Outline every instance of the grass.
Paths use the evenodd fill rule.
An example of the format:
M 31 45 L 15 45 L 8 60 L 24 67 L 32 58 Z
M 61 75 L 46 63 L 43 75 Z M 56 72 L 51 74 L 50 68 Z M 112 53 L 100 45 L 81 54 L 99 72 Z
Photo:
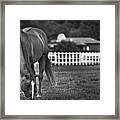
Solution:
M 57 86 L 56 87 L 52 87 L 51 88 L 50 83 L 45 76 L 42 82 L 42 97 L 36 99 L 49 100 L 99 100 L 100 98 L 100 65 L 95 65 L 93 66 L 52 66 L 53 71 L 55 74 L 55 80 L 57 84 Z

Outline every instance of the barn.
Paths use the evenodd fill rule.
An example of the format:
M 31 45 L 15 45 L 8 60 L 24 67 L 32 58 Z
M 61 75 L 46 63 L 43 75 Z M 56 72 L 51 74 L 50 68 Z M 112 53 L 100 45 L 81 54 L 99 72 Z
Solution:
M 68 38 L 67 37 L 68 41 L 74 42 L 77 46 L 77 47 L 82 48 L 79 50 L 83 51 L 96 52 L 100 52 L 100 41 L 98 41 L 92 38 L 86 37 L 80 37 L 76 38 Z
M 50 49 L 51 51 L 55 51 L 56 49 L 54 48 L 59 47 L 59 43 L 64 41 L 67 42 L 75 43 L 76 47 L 77 49 L 78 47 L 77 52 L 79 51 L 80 52 L 100 52 L 100 41 L 94 39 L 89 37 L 65 37 L 65 35 L 63 34 L 59 34 L 57 38 L 57 40 L 51 40 L 51 44 L 49 44 Z

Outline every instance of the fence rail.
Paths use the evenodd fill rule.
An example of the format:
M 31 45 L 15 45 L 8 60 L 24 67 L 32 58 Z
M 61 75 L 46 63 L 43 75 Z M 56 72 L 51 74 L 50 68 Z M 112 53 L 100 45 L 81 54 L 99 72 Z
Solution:
M 100 64 L 100 53 L 98 52 L 49 52 L 48 57 L 52 63 L 52 64 L 57 65 L 91 65 Z

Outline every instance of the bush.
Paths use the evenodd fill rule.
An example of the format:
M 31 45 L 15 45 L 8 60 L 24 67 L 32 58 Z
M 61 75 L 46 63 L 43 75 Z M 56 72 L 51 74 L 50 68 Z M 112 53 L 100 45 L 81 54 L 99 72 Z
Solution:
M 59 43 L 58 44 L 55 48 L 55 51 L 58 52 L 75 52 L 79 51 L 79 49 L 75 43 L 68 41 L 63 41 Z

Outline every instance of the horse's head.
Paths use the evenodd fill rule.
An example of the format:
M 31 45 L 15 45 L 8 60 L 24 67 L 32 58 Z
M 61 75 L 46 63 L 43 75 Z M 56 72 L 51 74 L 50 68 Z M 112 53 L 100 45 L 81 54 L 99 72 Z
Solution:
M 21 89 L 24 93 L 26 98 L 27 96 L 28 99 L 31 98 L 32 92 L 31 83 L 31 79 L 30 81 L 29 77 L 25 76 L 21 78 Z

